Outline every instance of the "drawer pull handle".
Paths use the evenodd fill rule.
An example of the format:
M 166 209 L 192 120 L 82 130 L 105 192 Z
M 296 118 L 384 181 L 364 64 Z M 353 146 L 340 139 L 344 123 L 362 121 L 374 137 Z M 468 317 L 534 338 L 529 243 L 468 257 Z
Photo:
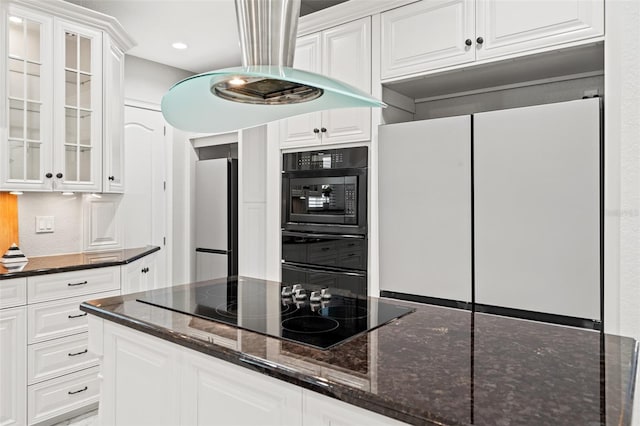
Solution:
M 84 354 L 88 352 L 88 349 L 85 349 L 85 350 L 75 353 L 68 353 L 68 356 L 71 357 L 80 355 Z
M 68 315 L 68 318 L 71 319 L 83 317 L 88 315 L 87 314 L 86 312 L 81 314 L 75 315 Z
M 86 385 L 84 388 L 76 391 L 68 391 L 68 394 L 71 395 L 83 392 L 88 390 L 88 388 Z
M 68 286 L 75 286 L 84 285 L 88 284 L 88 281 L 84 280 L 86 281 L 75 283 L 68 283 Z
M 330 247 L 325 247 L 320 249 L 322 250 L 320 251 L 326 251 L 330 250 Z

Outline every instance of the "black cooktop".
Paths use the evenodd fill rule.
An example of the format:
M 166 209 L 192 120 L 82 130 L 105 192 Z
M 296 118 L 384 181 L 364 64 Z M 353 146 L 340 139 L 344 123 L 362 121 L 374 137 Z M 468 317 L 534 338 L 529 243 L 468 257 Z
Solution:
M 182 289 L 170 288 L 148 292 L 136 299 L 141 302 L 206 319 L 216 321 L 270 336 L 322 349 L 328 349 L 345 341 L 367 332 L 414 311 L 414 309 L 370 298 L 358 298 L 339 295 L 332 295 L 330 299 L 313 303 L 308 299 L 301 301 L 281 296 L 281 286 L 273 282 L 253 280 L 247 281 L 230 276 L 225 282 L 219 280 L 214 284 Z

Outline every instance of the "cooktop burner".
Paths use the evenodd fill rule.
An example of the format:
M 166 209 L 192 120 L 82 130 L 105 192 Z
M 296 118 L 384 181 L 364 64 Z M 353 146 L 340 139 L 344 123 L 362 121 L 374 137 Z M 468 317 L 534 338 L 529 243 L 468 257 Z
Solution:
M 197 287 L 169 288 L 146 292 L 136 300 L 141 302 L 206 319 L 216 321 L 270 336 L 322 349 L 328 349 L 338 344 L 379 327 L 391 321 L 414 311 L 413 309 L 371 298 L 358 298 L 339 295 L 331 295 L 331 287 L 326 290 L 321 300 L 311 300 L 305 297 L 283 296 L 281 287 L 279 283 L 260 280 L 231 277 Z

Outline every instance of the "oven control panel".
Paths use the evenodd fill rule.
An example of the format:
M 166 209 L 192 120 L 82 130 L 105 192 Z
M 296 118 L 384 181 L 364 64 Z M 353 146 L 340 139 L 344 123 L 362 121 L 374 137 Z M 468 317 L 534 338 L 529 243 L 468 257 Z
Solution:
M 334 149 L 318 151 L 311 151 L 292 153 L 283 154 L 283 172 L 313 170 L 334 169 L 367 168 L 367 147 L 355 147 L 357 148 Z

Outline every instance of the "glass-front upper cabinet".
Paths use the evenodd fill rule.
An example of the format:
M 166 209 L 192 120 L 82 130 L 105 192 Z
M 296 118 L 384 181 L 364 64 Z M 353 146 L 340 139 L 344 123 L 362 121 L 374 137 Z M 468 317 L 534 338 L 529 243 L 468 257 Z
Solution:
M 55 184 L 53 189 L 60 190 L 100 191 L 102 187 L 102 32 L 60 20 L 56 20 L 54 32 L 57 45 L 54 76 L 57 96 L 54 108 L 56 148 L 54 154 Z
M 6 80 L 2 81 L 2 100 L 4 116 L 0 121 L 0 189 L 24 190 L 50 190 L 52 183 L 51 157 L 52 143 L 52 69 L 51 42 L 50 38 L 52 19 L 17 7 L 10 7 L 3 15 L 3 32 L 0 39 L 7 48 L 2 61 Z

